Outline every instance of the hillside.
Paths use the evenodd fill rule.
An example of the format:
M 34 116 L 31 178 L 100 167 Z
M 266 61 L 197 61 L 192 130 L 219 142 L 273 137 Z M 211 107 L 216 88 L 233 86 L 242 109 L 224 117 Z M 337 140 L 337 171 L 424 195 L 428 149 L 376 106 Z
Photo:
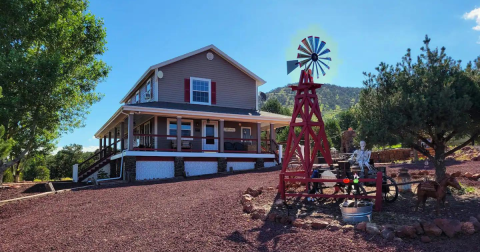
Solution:
M 360 92 L 361 88 L 349 87 L 342 87 L 335 85 L 329 84 L 325 84 L 319 89 L 317 89 L 317 94 L 319 98 L 319 102 L 322 112 L 330 114 L 335 113 L 348 108 L 358 102 Z M 282 105 L 287 107 L 291 109 L 293 108 L 294 98 L 295 93 L 287 86 L 276 88 L 266 93 L 268 99 L 273 97 L 277 99 Z

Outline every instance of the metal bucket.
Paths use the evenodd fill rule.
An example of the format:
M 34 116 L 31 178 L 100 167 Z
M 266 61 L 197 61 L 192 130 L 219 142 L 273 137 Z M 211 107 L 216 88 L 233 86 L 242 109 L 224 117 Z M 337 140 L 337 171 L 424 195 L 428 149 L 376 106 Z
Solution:
M 356 207 L 343 207 L 341 204 L 340 207 L 342 214 L 343 220 L 348 223 L 356 223 L 366 221 L 370 222 L 371 220 L 372 212 L 373 208 L 373 204 L 368 204 L 370 205 L 354 208 Z

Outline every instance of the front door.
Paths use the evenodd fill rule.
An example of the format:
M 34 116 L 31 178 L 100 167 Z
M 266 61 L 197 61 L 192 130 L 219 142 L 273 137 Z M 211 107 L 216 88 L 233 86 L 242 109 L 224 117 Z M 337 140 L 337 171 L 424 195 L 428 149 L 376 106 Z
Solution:
M 203 125 L 202 130 L 202 136 L 205 137 L 218 137 L 218 122 L 211 122 L 213 121 L 208 122 L 204 119 L 202 122 Z M 210 139 L 212 138 L 207 139 L 203 138 L 205 139 L 202 139 L 202 147 L 203 151 L 218 151 L 218 139 Z

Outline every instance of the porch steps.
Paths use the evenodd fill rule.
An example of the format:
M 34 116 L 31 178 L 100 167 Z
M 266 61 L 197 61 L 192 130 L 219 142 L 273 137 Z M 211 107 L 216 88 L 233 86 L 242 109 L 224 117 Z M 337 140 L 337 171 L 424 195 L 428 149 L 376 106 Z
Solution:
M 97 171 L 104 167 L 104 166 L 110 162 L 110 159 L 112 155 L 109 156 L 104 158 L 98 161 L 93 164 L 88 168 L 84 171 L 79 174 L 78 177 L 78 181 L 82 181 L 86 178 L 93 174 Z

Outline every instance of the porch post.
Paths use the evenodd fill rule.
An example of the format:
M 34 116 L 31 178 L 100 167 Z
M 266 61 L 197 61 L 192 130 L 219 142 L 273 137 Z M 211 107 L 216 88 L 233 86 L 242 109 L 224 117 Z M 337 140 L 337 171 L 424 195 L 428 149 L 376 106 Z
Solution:
M 111 148 L 111 143 L 112 145 L 111 139 L 112 139 L 111 135 L 111 131 L 109 131 L 108 136 L 108 148 Z M 108 149 L 107 150 L 108 152 Z
M 158 116 L 154 116 L 154 125 L 153 123 L 154 131 L 153 129 L 154 135 L 158 135 Z M 158 139 L 159 141 L 158 137 L 154 136 L 156 137 L 153 137 L 154 144 L 154 148 L 157 149 L 158 149 Z M 158 69 L 155 70 L 158 71 Z M 155 78 L 157 78 L 156 76 Z
M 224 119 L 220 119 L 219 124 L 219 152 L 222 153 L 224 152 Z
M 117 151 L 117 138 L 118 130 L 116 126 L 114 129 L 114 153 L 118 152 Z
M 106 157 L 107 155 L 107 140 L 106 142 L 107 138 L 105 134 L 103 137 L 103 143 L 104 147 L 103 152 L 103 157 Z
M 181 144 L 181 124 L 182 126 L 181 121 L 182 117 L 178 116 L 177 117 L 177 135 L 176 140 L 177 148 L 177 152 L 181 152 L 182 147 Z
M 102 143 L 102 138 L 99 138 L 99 152 L 100 158 L 103 158 L 103 151 L 102 146 L 103 148 Z
M 270 124 L 270 144 L 269 142 L 271 149 L 271 151 L 274 152 L 275 150 L 275 148 L 273 144 L 273 141 L 275 141 L 276 137 L 274 126 L 274 124 Z
M 261 123 L 258 122 L 257 125 L 257 153 L 261 154 Z
M 121 139 L 120 143 L 121 141 L 120 146 L 122 152 L 125 148 L 124 137 L 124 132 L 125 124 L 122 120 L 120 127 L 120 141 Z
M 133 122 L 134 124 L 134 114 L 132 113 L 131 112 L 128 116 L 128 150 L 133 150 L 133 146 L 134 138 L 133 133 L 134 127 Z

